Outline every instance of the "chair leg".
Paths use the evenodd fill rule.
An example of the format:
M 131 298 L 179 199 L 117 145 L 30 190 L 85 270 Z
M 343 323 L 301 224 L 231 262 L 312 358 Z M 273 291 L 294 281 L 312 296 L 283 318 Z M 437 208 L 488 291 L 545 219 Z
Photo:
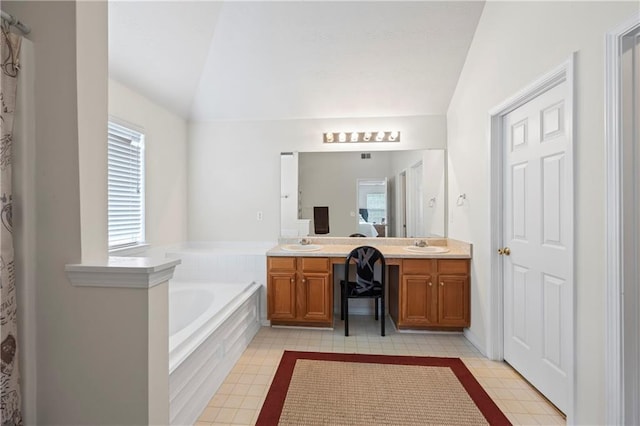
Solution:
M 340 305 L 341 313 L 341 320 L 344 320 L 345 316 L 344 315 L 344 307 L 345 303 L 344 294 L 344 287 L 345 286 L 341 285 Z
M 385 336 L 385 302 L 384 291 L 383 294 L 381 298 L 380 297 L 381 305 L 381 336 Z
M 345 298 L 344 309 L 344 324 L 345 336 L 348 336 L 349 334 L 349 328 L 348 309 L 348 298 Z
M 379 318 L 378 306 L 379 298 L 374 298 L 374 301 L 375 317 L 376 322 Z
M 348 285 L 344 285 L 345 289 L 343 292 L 344 304 L 343 303 L 344 313 L 344 324 L 345 336 L 349 336 L 349 330 L 348 332 L 349 327 L 348 320 L 348 298 L 347 293 Z

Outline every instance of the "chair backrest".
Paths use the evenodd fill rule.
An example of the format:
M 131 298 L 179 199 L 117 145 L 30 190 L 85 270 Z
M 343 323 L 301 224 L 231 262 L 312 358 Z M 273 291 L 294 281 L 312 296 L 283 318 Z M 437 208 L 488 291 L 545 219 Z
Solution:
M 359 246 L 352 250 L 347 256 L 345 262 L 345 281 L 348 281 L 349 269 L 352 259 L 355 259 L 356 269 L 356 286 L 355 290 L 356 294 L 365 294 L 374 287 L 374 273 L 375 263 L 380 262 L 382 272 L 380 281 L 384 290 L 386 266 L 384 255 L 377 248 L 370 246 Z
M 361 233 L 354 233 L 348 236 L 351 237 L 365 237 L 367 236 Z

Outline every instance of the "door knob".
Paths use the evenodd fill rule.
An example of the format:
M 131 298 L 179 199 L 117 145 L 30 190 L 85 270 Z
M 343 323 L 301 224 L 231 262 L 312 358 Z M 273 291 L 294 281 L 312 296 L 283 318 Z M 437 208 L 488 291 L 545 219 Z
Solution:
M 504 255 L 509 256 L 511 252 L 509 247 L 506 247 L 498 249 L 498 254 L 500 255 Z

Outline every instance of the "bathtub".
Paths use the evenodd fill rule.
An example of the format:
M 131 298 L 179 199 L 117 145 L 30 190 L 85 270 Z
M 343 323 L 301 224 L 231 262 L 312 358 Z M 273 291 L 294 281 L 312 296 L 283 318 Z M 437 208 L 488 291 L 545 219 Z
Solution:
M 259 329 L 260 325 L 260 317 L 259 313 L 261 285 L 255 282 L 247 284 L 194 281 L 177 281 L 172 280 L 169 284 L 169 373 L 170 421 L 174 425 L 193 424 Z

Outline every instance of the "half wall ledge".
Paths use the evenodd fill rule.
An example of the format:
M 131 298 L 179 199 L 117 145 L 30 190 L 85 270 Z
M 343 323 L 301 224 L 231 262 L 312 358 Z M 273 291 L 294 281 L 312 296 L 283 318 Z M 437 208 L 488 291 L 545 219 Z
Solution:
M 64 266 L 67 276 L 73 286 L 88 287 L 140 288 L 150 288 L 167 281 L 173 277 L 175 267 L 181 263 L 181 259 L 170 259 L 143 257 L 121 257 L 111 256 L 106 261 L 77 264 L 68 264 Z

